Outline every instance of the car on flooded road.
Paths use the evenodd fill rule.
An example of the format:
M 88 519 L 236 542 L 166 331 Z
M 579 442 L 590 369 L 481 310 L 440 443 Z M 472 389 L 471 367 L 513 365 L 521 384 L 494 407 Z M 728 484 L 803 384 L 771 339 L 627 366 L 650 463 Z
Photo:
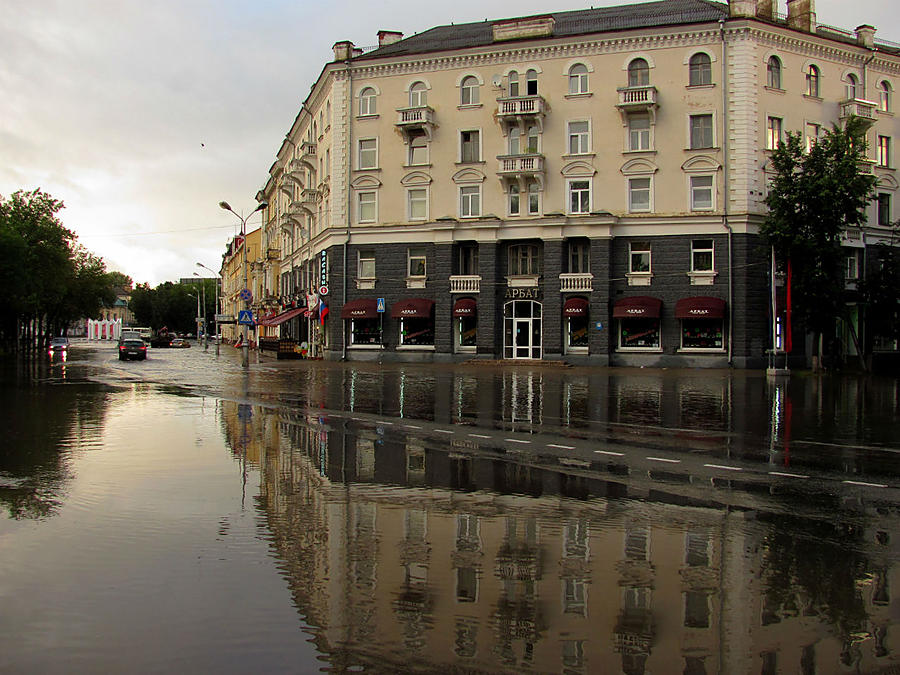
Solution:
M 173 338 L 169 344 L 169 348 L 190 348 L 190 343 L 186 340 L 182 338 Z
M 123 361 L 132 359 L 139 360 L 145 360 L 147 353 L 147 346 L 142 339 L 131 339 L 121 340 L 118 345 L 118 358 Z

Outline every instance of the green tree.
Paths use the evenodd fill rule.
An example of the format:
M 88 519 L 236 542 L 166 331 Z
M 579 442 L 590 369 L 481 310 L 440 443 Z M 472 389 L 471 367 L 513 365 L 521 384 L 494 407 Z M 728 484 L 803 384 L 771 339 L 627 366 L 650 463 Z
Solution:
M 864 278 L 859 287 L 860 293 L 864 301 L 870 337 L 891 340 L 900 340 L 900 220 L 894 224 L 890 243 L 879 243 L 870 249 L 869 255 L 872 259 L 869 264 Z
M 789 260 L 792 272 L 792 295 L 795 318 L 814 334 L 814 343 L 834 329 L 835 320 L 846 315 L 841 238 L 846 229 L 860 226 L 865 222 L 867 205 L 871 201 L 876 181 L 875 177 L 865 172 L 866 149 L 864 120 L 852 117 L 843 129 L 834 125 L 807 153 L 800 133 L 788 132 L 783 143 L 772 152 L 770 164 L 774 174 L 766 201 L 769 211 L 761 230 L 763 237 L 774 249 L 779 269 L 786 270 Z

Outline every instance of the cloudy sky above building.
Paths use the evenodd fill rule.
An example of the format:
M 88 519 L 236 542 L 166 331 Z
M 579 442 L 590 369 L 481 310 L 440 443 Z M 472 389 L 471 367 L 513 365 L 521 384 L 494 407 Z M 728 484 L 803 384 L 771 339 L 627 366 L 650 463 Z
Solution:
M 332 59 L 332 43 L 347 39 L 362 47 L 376 45 L 378 29 L 400 30 L 407 36 L 434 26 L 597 6 L 632 4 L 631 0 L 595 0 L 591 3 L 551 3 L 539 0 L 457 0 L 453 3 L 413 3 L 406 0 L 314 2 L 307 0 L 0 0 L 4 18 L 0 33 L 0 195 L 41 188 L 66 204 L 60 218 L 89 250 L 103 257 L 110 268 L 152 285 L 192 275 L 198 262 L 217 270 L 226 241 L 238 231 L 238 219 L 216 206 L 224 198 L 239 212 L 249 213 L 282 141 L 324 63 Z M 895 0 L 816 0 L 818 22 L 850 29 L 866 22 L 879 28 L 877 37 L 900 42 L 900 4 Z M 251 229 L 259 224 L 259 213 L 251 218 Z

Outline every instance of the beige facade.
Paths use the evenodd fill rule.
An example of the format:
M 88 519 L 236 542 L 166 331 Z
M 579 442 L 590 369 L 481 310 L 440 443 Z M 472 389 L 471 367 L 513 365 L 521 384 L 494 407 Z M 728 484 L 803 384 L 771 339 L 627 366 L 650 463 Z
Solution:
M 220 271 L 221 281 L 221 303 L 222 313 L 237 318 L 239 312 L 245 308 L 244 302 L 240 297 L 241 290 L 248 287 L 252 294 L 251 308 L 256 316 L 263 307 L 259 298 L 266 298 L 263 270 L 267 263 L 263 258 L 261 246 L 262 239 L 261 228 L 246 233 L 246 237 L 238 236 L 231 240 L 223 257 Z M 235 342 L 241 334 L 241 327 L 236 324 L 223 324 L 221 328 L 223 340 Z M 246 245 L 246 258 L 244 247 Z

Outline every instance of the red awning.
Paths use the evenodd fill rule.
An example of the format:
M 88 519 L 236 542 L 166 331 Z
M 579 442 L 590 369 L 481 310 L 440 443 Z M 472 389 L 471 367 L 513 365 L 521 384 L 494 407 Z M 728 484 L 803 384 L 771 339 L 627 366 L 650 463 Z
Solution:
M 276 316 L 264 319 L 259 322 L 259 325 L 268 326 L 278 326 L 302 313 L 305 309 L 302 308 L 298 309 L 293 309 Z
M 656 318 L 660 317 L 662 301 L 656 298 L 645 296 L 635 296 L 618 300 L 614 305 L 613 314 L 613 318 Z
M 563 308 L 563 315 L 567 317 L 584 317 L 588 316 L 589 310 L 589 303 L 586 299 L 578 297 L 572 297 L 567 299 Z
M 675 313 L 676 319 L 704 318 L 715 319 L 719 319 L 724 318 L 725 314 L 726 302 L 722 299 L 711 297 L 692 297 L 678 300 L 676 304 Z
M 433 300 L 421 298 L 414 298 L 403 300 L 393 304 L 391 310 L 391 318 L 427 318 L 432 315 L 434 304 Z
M 377 309 L 377 302 L 375 299 L 368 298 L 364 299 L 359 299 L 350 301 L 343 305 L 341 312 L 341 319 L 348 319 L 377 318 L 378 314 Z
M 474 316 L 476 313 L 476 301 L 471 298 L 461 298 L 456 301 L 453 308 L 453 316 L 456 317 Z

